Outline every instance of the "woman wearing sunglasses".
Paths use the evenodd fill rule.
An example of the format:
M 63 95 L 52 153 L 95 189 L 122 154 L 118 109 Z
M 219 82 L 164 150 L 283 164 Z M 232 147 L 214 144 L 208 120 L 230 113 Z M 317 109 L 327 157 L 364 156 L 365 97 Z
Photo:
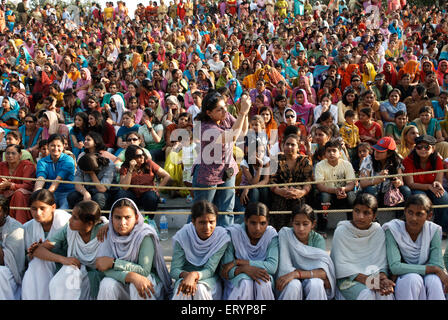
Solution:
M 130 145 L 126 148 L 125 155 L 125 159 L 120 170 L 120 184 L 125 185 L 134 185 L 155 186 L 155 180 L 157 176 L 160 179 L 159 186 L 163 186 L 168 185 L 171 181 L 170 175 L 162 168 L 150 159 L 149 159 L 142 147 L 135 145 Z M 116 195 L 116 199 L 124 198 L 128 198 L 132 200 L 141 208 L 145 211 L 156 211 L 159 200 L 159 194 L 156 188 L 143 188 L 122 186 Z
M 442 170 L 443 166 L 442 159 L 435 148 L 437 141 L 433 136 L 424 134 L 415 139 L 415 147 L 408 157 L 403 160 L 404 170 L 405 173 L 412 173 L 437 170 Z M 412 194 L 426 194 L 430 199 L 434 205 L 444 205 L 448 204 L 448 194 L 445 190 L 442 184 L 443 180 L 443 172 L 431 174 L 422 174 L 403 177 L 406 185 L 412 190 Z M 438 208 L 434 210 L 434 222 L 442 227 L 443 235 L 444 239 L 448 230 L 448 208 Z

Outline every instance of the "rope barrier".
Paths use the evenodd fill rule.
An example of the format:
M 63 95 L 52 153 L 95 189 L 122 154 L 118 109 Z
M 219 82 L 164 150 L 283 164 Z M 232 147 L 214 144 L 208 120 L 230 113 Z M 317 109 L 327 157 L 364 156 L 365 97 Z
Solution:
M 364 177 L 337 179 L 321 181 L 312 181 L 300 182 L 259 185 L 238 186 L 222 187 L 207 187 L 203 188 L 199 187 L 188 187 L 168 186 L 146 185 L 115 184 L 112 183 L 108 184 L 89 182 L 68 181 L 64 180 L 57 180 L 37 178 L 6 176 L 0 175 L 0 178 L 29 181 L 37 181 L 62 183 L 67 184 L 75 184 L 94 186 L 100 185 L 104 186 L 126 188 L 147 188 L 169 190 L 199 190 L 203 191 L 212 190 L 245 189 L 261 188 L 268 187 L 278 187 L 295 186 L 316 184 L 325 183 L 343 182 L 367 180 L 382 178 L 391 178 L 408 176 L 432 174 L 443 172 L 448 172 L 448 169 L 443 169 L 439 170 L 435 170 L 422 172 L 406 173 L 391 175 L 383 175 Z
M 191 214 L 191 211 L 141 211 L 141 215 L 150 215 L 148 214 L 160 215 L 164 214 L 169 215 L 179 215 L 177 214 L 184 215 Z M 343 213 L 350 212 L 354 209 L 350 208 L 345 209 L 320 210 L 314 210 L 314 213 L 326 213 L 330 214 L 335 213 Z M 400 211 L 404 210 L 404 207 L 386 207 L 382 208 L 378 208 L 377 212 Z M 220 215 L 232 214 L 237 215 L 243 215 L 244 212 L 239 211 L 237 212 L 219 212 Z M 291 211 L 270 211 L 269 214 L 291 214 Z M 31 210 L 30 207 L 10 207 L 10 209 L 17 210 Z M 444 205 L 433 205 L 432 209 L 447 208 L 448 204 Z M 108 214 L 111 212 L 107 210 L 101 210 L 102 215 L 104 213 Z M 64 209 L 64 211 L 70 212 L 74 209 Z

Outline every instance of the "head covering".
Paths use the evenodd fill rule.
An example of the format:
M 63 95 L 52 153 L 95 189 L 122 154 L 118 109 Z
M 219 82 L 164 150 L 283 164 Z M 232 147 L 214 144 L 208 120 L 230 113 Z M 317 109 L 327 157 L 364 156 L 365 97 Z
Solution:
M 295 110 L 289 107 L 285 108 L 285 109 L 283 113 L 283 120 L 286 124 L 287 123 L 286 118 L 286 113 L 289 111 L 293 112 L 294 116 L 294 123 L 298 122 L 297 121 L 297 114 Z
M 83 68 L 82 67 L 81 72 L 84 71 L 86 74 L 86 79 L 84 79 L 81 77 L 78 79 L 76 87 L 78 88 L 90 83 L 92 79 L 91 77 L 91 73 L 89 69 L 87 68 Z
M 111 97 L 111 100 L 115 100 L 114 101 L 116 105 L 116 111 L 117 115 L 116 119 L 113 119 L 113 121 L 118 122 L 120 122 L 122 117 L 123 112 L 127 111 L 127 109 L 125 107 L 125 103 L 123 99 L 120 95 L 116 94 Z M 115 115 L 116 114 L 112 113 L 112 117 L 115 117 Z
M 403 70 L 403 72 L 399 72 L 400 76 L 400 79 L 398 80 L 401 80 L 401 75 L 405 73 L 410 74 L 411 78 L 411 82 L 413 81 L 415 77 L 418 72 L 419 68 L 419 62 L 415 60 L 409 60 L 403 67 L 400 71 Z
M 383 64 L 383 71 L 380 73 L 383 74 L 385 77 L 385 81 L 393 87 L 395 87 L 398 81 L 398 75 L 394 65 L 391 62 L 387 61 Z M 390 71 L 385 71 L 384 65 L 390 65 L 391 69 Z
M 444 73 L 440 71 L 441 64 L 448 65 L 448 60 L 443 59 L 439 61 L 438 66 L 436 73 L 438 82 L 440 86 L 443 86 L 443 79 L 446 72 L 448 72 L 448 67 Z
M 376 144 L 372 146 L 372 148 L 379 152 L 384 152 L 388 150 L 390 150 L 392 151 L 396 150 L 396 144 L 395 140 L 391 137 L 390 136 L 386 136 L 386 137 L 381 138 Z
M 232 243 L 235 249 L 235 257 L 238 259 L 262 261 L 266 259 L 267 249 L 273 238 L 278 237 L 277 231 L 271 226 L 267 226 L 267 228 L 261 237 L 255 245 L 251 244 L 251 242 L 247 233 L 245 224 L 243 223 L 241 224 L 235 224 L 231 225 L 226 228 L 229 232 L 231 236 Z
M 190 222 L 182 227 L 173 237 L 173 245 L 177 242 L 184 251 L 186 260 L 194 266 L 204 266 L 210 258 L 212 256 L 227 243 L 231 241 L 230 237 L 225 228 L 217 226 L 211 236 L 205 240 L 200 239 L 192 222 Z
M 421 143 L 426 143 L 430 145 L 435 145 L 437 142 L 436 138 L 432 136 L 425 134 L 415 138 L 415 144 L 417 145 Z
M 172 292 L 171 285 L 171 278 L 164 261 L 162 249 L 155 229 L 151 226 L 145 223 L 144 224 L 144 219 L 137 206 L 131 199 L 126 198 L 122 198 L 115 201 L 109 214 L 109 227 L 106 240 L 100 245 L 97 256 L 98 257 L 106 256 L 135 263 L 138 263 L 140 248 L 145 237 L 151 237 L 154 244 L 154 263 L 157 273 L 163 284 L 164 292 L 165 297 Z M 126 200 L 130 202 L 137 216 L 137 221 L 129 235 L 121 236 L 114 230 L 112 220 L 114 206 L 121 200 Z
M 362 77 L 362 81 L 366 87 L 368 82 L 373 82 L 377 73 L 376 74 L 375 68 L 373 64 L 369 62 L 365 63 L 365 65 L 367 69 L 367 73 L 366 71 L 365 73 L 363 69 Z
M 240 83 L 236 78 L 233 78 L 229 80 L 226 85 L 227 88 L 230 88 L 230 85 L 234 82 L 237 84 L 236 89 L 233 97 L 231 97 L 234 103 L 235 103 L 240 99 L 243 92 L 243 89 Z

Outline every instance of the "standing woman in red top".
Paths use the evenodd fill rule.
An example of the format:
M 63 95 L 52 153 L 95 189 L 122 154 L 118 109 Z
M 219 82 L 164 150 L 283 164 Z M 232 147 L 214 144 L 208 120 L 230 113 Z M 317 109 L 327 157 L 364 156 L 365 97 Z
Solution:
M 438 170 L 444 170 L 442 159 L 435 149 L 435 145 L 437 141 L 434 137 L 427 135 L 422 135 L 415 139 L 415 145 L 414 149 L 409 156 L 404 159 L 403 163 L 406 173 L 420 172 Z M 444 205 L 448 204 L 448 195 L 443 186 L 443 172 L 438 173 L 408 176 L 403 177 L 405 184 L 412 190 L 412 194 L 426 194 L 431 200 L 434 205 Z M 434 210 L 434 223 L 439 224 L 442 228 L 443 237 L 446 238 L 448 229 L 448 208 L 438 208 Z

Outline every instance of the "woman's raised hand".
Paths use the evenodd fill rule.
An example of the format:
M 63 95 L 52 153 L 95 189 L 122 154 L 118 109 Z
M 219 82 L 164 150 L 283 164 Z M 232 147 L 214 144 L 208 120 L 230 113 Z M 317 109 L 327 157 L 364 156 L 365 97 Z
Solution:
M 252 105 L 252 102 L 250 96 L 246 94 L 243 94 L 241 97 L 241 103 L 240 114 L 243 114 L 241 115 L 246 116 L 249 112 L 250 109 Z

